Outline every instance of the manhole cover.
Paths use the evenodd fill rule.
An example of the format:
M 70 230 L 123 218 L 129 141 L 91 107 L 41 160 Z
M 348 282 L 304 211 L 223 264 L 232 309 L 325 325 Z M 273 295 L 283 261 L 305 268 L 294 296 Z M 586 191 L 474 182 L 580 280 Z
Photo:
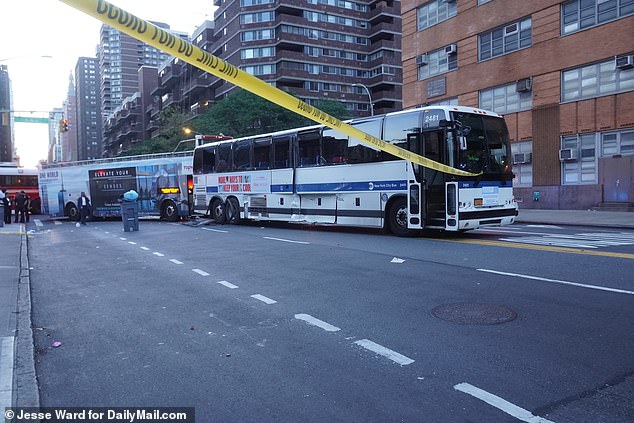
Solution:
M 462 324 L 489 325 L 505 323 L 513 320 L 517 317 L 517 313 L 512 310 L 508 307 L 503 305 L 489 304 L 457 303 L 437 306 L 432 310 L 432 314 L 437 318 L 455 323 Z

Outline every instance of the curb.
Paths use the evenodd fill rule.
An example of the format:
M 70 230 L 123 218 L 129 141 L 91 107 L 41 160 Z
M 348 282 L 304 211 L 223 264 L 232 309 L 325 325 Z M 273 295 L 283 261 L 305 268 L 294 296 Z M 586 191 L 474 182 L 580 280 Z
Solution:
M 13 402 L 16 407 L 30 407 L 39 408 L 40 404 L 39 392 L 35 367 L 35 354 L 32 324 L 32 318 L 30 274 L 30 269 L 28 255 L 28 244 L 26 230 L 21 234 L 20 251 L 20 274 L 18 287 L 17 324 L 13 388 Z

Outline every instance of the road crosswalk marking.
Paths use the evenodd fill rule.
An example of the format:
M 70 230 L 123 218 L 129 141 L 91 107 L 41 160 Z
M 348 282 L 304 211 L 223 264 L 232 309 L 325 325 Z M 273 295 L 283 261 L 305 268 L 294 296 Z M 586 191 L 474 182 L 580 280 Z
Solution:
M 509 242 L 529 244 L 567 247 L 576 248 L 587 248 L 594 249 L 604 247 L 613 246 L 634 245 L 634 234 L 630 233 L 580 233 L 569 235 L 558 234 L 510 238 L 499 238 L 499 240 Z

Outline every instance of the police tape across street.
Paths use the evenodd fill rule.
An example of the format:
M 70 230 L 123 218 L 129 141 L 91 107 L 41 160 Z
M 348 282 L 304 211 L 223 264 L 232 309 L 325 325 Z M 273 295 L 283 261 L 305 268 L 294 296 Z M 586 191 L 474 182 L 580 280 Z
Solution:
M 462 176 L 478 176 L 476 174 L 460 170 L 429 159 L 368 134 L 304 102 L 256 77 L 180 38 L 126 11 L 103 0 L 59 0 L 93 17 L 114 28 L 203 70 L 289 110 L 343 133 L 402 159 L 442 172 Z

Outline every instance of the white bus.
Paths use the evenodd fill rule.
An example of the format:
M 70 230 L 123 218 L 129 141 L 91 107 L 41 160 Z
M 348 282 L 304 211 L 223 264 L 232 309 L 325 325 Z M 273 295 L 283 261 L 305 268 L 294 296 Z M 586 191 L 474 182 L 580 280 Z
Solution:
M 456 176 L 425 168 L 373 148 L 340 132 L 321 125 L 218 142 L 203 144 L 195 149 L 193 165 L 194 177 L 194 211 L 208 213 L 218 222 L 235 223 L 242 219 L 265 220 L 385 228 L 401 236 L 426 228 L 456 231 L 512 224 L 517 214 L 517 206 L 512 191 L 511 151 L 505 122 L 501 115 L 475 108 L 446 106 L 420 108 L 354 120 L 349 123 L 362 131 L 446 165 L 480 175 L 476 177 Z
M 120 200 L 125 191 L 134 190 L 139 194 L 139 216 L 159 216 L 163 219 L 173 221 L 191 214 L 193 181 L 192 176 L 192 151 L 154 154 L 73 162 L 61 162 L 41 165 L 39 172 L 39 185 L 42 213 L 56 217 L 66 216 L 72 219 L 79 219 L 77 200 L 82 191 L 91 199 L 91 216 L 102 217 L 120 216 Z

